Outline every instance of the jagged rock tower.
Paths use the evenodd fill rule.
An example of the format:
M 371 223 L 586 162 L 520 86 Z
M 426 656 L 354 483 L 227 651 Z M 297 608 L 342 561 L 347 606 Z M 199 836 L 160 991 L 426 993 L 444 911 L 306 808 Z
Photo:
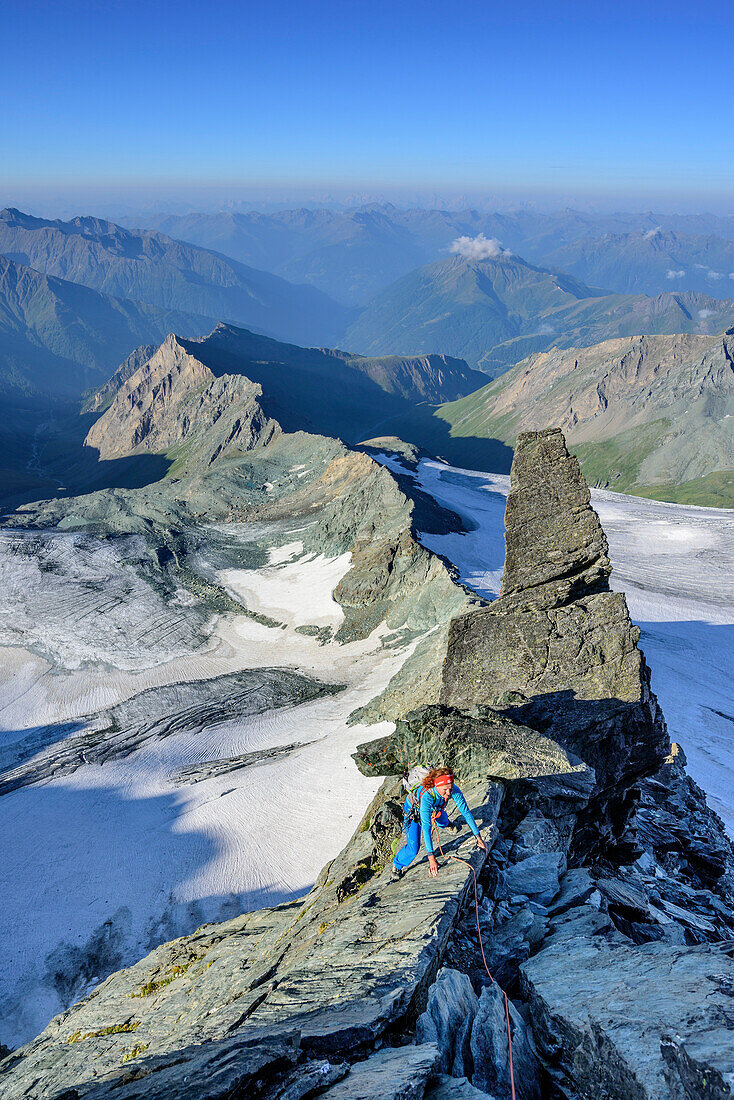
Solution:
M 664 720 L 650 685 L 650 673 L 638 645 L 639 629 L 631 624 L 624 594 L 609 590 L 610 565 L 607 542 L 576 459 L 569 454 L 560 428 L 518 435 L 506 512 L 506 560 L 500 599 L 491 605 L 456 617 L 451 624 L 440 702 L 465 711 L 479 705 L 491 706 L 550 736 L 596 770 L 597 803 L 617 803 L 609 819 L 618 841 L 623 835 L 630 798 L 624 794 L 636 778 L 659 768 L 670 746 Z

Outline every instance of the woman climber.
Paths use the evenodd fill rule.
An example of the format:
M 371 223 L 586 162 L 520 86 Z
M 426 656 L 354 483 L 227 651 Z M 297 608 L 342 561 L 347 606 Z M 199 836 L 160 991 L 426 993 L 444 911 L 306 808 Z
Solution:
M 415 788 L 409 791 L 404 804 L 404 826 L 406 833 L 406 843 L 395 855 L 391 879 L 398 882 L 418 853 L 422 834 L 428 857 L 430 874 L 435 877 L 438 873 L 438 865 L 433 851 L 432 823 L 457 834 L 462 826 L 449 820 L 445 807 L 451 797 L 476 839 L 477 847 L 486 850 L 474 818 L 459 787 L 454 784 L 453 774 L 445 768 L 433 767 Z

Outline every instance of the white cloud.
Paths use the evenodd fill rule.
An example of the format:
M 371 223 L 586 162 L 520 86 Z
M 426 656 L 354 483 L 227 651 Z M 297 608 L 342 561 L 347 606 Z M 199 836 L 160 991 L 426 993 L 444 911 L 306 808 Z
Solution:
M 644 233 L 643 238 L 645 240 L 649 240 L 654 238 L 654 237 L 662 235 L 663 231 L 661 226 L 657 226 L 649 230 Z
M 714 281 L 722 279 L 725 277 L 724 274 L 714 270 L 709 270 L 707 274 L 707 278 Z
M 458 254 L 467 259 L 479 260 L 492 259 L 512 255 L 509 249 L 504 249 L 500 241 L 495 238 L 487 238 L 481 233 L 475 237 L 462 236 L 454 240 L 450 247 L 450 252 Z
M 684 277 L 686 273 L 684 269 L 668 269 L 666 274 L 666 278 L 670 280 L 676 279 Z
M 707 266 L 707 265 L 700 263 L 694 263 L 694 268 L 702 270 L 709 270 Z
M 549 335 L 554 333 L 555 331 L 554 327 L 547 323 L 543 323 L 540 327 L 538 331 L 540 335 Z
M 702 309 L 698 311 L 698 315 L 700 319 L 704 320 L 711 317 L 715 315 L 715 311 L 708 309 Z
M 733 280 L 734 280 L 734 272 L 730 272 L 729 274 L 729 278 Z

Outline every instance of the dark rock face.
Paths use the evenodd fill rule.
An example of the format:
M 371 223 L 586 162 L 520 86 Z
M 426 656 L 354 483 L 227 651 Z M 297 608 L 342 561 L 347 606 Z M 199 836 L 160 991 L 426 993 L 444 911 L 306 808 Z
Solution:
M 636 834 L 641 845 L 650 852 L 669 870 L 682 877 L 693 890 L 734 891 L 734 868 L 731 861 L 731 846 L 722 821 L 707 805 L 705 793 L 685 772 L 685 756 L 680 746 L 674 743 L 660 771 L 640 784 L 641 796 L 634 819 Z
M 590 494 L 576 459 L 568 453 L 562 433 L 557 428 L 543 431 L 522 433 L 518 436 L 511 474 L 511 491 L 508 497 L 505 518 L 507 548 L 501 592 L 506 607 L 547 609 L 565 605 L 577 597 L 608 590 L 608 578 L 611 572 L 607 541 L 597 515 L 590 504 Z
M 501 597 L 489 607 L 466 613 L 452 621 L 443 675 L 441 702 L 467 711 L 478 704 L 499 707 L 519 721 L 550 736 L 594 768 L 601 802 L 660 765 L 669 746 L 664 720 L 650 685 L 649 671 L 638 645 L 639 631 L 630 621 L 624 595 L 608 591 L 609 562 L 606 541 L 575 458 L 569 456 L 560 430 L 522 434 L 518 439 L 506 516 L 507 557 Z M 617 802 L 612 815 L 614 832 L 621 838 L 630 807 Z
M 538 894 L 538 869 L 562 871 L 570 833 L 550 803 L 541 817 L 536 808 L 515 824 L 506 795 L 496 840 L 480 879 L 483 889 L 479 915 L 490 971 L 516 1002 L 523 1001 L 522 1019 L 530 1025 L 541 1067 L 542 1095 L 577 1100 L 649 1100 L 730 1096 L 734 1059 L 732 947 L 734 940 L 733 854 L 724 829 L 684 770 L 678 746 L 654 775 L 641 781 L 642 795 L 634 824 L 642 854 L 633 862 L 617 867 L 602 859 L 567 871 L 547 886 L 545 895 Z M 460 968 L 470 975 L 475 988 L 486 983 L 477 939 L 475 914 L 468 910 L 458 922 L 443 965 Z M 720 861 L 724 868 L 714 883 L 704 889 L 699 868 Z M 492 1091 L 486 1072 L 474 1066 L 472 1084 Z
M 473 784 L 496 780 L 505 786 L 505 814 L 511 813 L 515 804 L 521 804 L 523 813 L 533 806 L 563 814 L 585 808 L 596 784 L 593 770 L 555 741 L 489 708 L 477 707 L 469 714 L 438 705 L 428 705 L 412 712 L 398 722 L 393 735 L 360 745 L 353 758 L 364 775 L 400 775 L 415 763 L 436 763 L 452 768 L 460 784 Z

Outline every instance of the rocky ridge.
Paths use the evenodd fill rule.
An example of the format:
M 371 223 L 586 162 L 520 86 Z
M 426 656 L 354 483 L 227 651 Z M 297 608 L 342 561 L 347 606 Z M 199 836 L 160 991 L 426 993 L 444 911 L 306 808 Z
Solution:
M 469 369 L 464 360 L 443 354 L 434 354 L 407 356 L 391 355 L 379 357 L 368 357 L 340 351 L 332 351 L 333 355 L 368 376 L 387 392 L 396 394 L 412 401 L 421 400 L 433 404 L 447 399 L 440 396 L 451 390 L 457 391 L 457 396 L 471 392 L 484 384 L 484 377 L 480 372 Z
M 109 382 L 88 399 L 87 409 L 105 411 L 88 434 L 86 445 L 97 448 L 104 460 L 133 454 L 168 452 L 171 446 L 183 442 L 196 423 L 219 435 L 226 438 L 228 425 L 234 434 L 228 445 L 242 434 L 236 419 L 249 420 L 248 396 L 257 396 L 265 417 L 277 421 L 286 432 L 307 429 L 355 443 L 380 422 L 414 407 L 417 402 L 438 402 L 470 392 L 480 386 L 483 379 L 461 360 L 439 355 L 369 358 L 329 348 L 306 348 L 280 342 L 228 324 L 220 324 L 202 340 L 184 340 L 172 334 L 156 349 L 138 348 L 122 363 Z M 168 428 L 163 437 L 155 430 L 162 421 Z
M 35 400 L 64 397 L 77 399 L 88 386 L 98 386 L 132 345 L 161 338 L 173 328 L 196 337 L 206 331 L 207 321 L 202 317 L 109 295 L 39 271 L 0 254 L 0 396 L 23 395 Z
M 131 230 L 97 217 L 77 217 L 67 221 L 37 218 L 15 209 L 0 210 L 0 250 L 37 271 L 87 287 L 105 294 L 209 318 L 213 322 L 223 319 L 252 326 L 286 338 L 327 341 L 349 321 L 353 312 L 312 287 L 294 284 L 269 273 L 249 267 L 214 252 L 174 240 L 159 233 Z
M 734 466 L 734 437 L 729 422 L 734 410 L 734 336 L 725 335 L 646 335 L 607 340 L 589 347 L 555 348 L 526 357 L 501 378 L 478 391 L 445 406 L 439 414 L 461 437 L 496 438 L 512 446 L 519 432 L 554 424 L 561 427 L 590 484 L 688 503 L 731 505 L 734 500 L 732 481 Z
M 556 347 L 586 347 L 604 340 L 646 333 L 719 333 L 734 323 L 734 301 L 699 293 L 616 294 L 587 285 L 561 270 L 538 267 L 495 243 L 482 258 L 456 253 L 410 272 L 376 295 L 345 332 L 348 344 L 370 354 L 385 354 L 400 348 L 415 354 L 438 346 L 494 378 L 529 355 Z
M 182 447 L 195 450 L 197 464 L 205 468 L 230 448 L 246 452 L 257 444 L 266 445 L 281 427 L 265 415 L 257 399 L 262 395 L 261 387 L 242 376 L 225 376 L 218 378 L 183 346 L 174 335 L 169 335 L 161 346 L 122 383 L 109 406 L 87 435 L 84 445 L 97 448 L 101 459 L 108 460 L 140 453 L 159 453 Z
M 485 706 L 494 666 L 476 675 L 476 697 L 460 706 L 434 703 L 404 715 L 392 736 L 363 746 L 355 758 L 362 771 L 388 776 L 346 848 L 322 873 L 310 894 L 300 901 L 249 914 L 164 945 L 134 967 L 111 976 L 90 996 L 53 1021 L 40 1037 L 0 1062 L 2 1095 L 37 1100 L 226 1096 L 363 1098 L 509 1098 L 509 1064 L 502 993 L 483 971 L 477 920 L 493 976 L 508 991 L 517 1097 L 663 1099 L 731 1096 L 734 1089 L 734 959 L 734 857 L 721 823 L 685 771 L 682 750 L 665 744 L 664 730 L 626 612 L 607 600 L 608 561 L 603 533 L 583 502 L 583 485 L 556 432 L 526 435 L 518 448 L 508 526 L 508 575 L 497 620 L 572 609 L 578 637 L 548 658 L 557 691 L 574 693 L 587 682 L 577 642 L 598 619 L 609 641 L 611 669 L 583 699 L 586 724 L 565 737 L 566 719 L 523 667 L 505 667 L 505 697 Z M 399 883 L 388 882 L 390 857 L 399 840 L 402 795 L 398 776 L 406 765 L 431 758 L 455 769 L 488 841 L 489 853 L 474 853 L 467 834 L 443 844 L 444 853 L 469 857 L 480 880 L 475 910 L 472 874 L 466 864 L 443 860 L 438 879 L 428 878 L 422 858 Z M 479 655 L 505 643 L 486 620 L 492 609 L 480 608 L 452 624 L 443 688 L 466 690 L 454 646 L 474 638 Z M 573 567 L 531 531 L 549 510 L 544 474 L 550 454 L 557 472 L 553 497 L 560 529 L 579 537 Z M 638 685 L 625 709 L 603 695 L 608 683 Z M 535 567 L 522 556 L 525 531 L 538 559 Z M 594 736 L 595 724 L 615 735 Z
M 628 789 L 633 778 L 659 767 L 669 746 L 664 720 L 650 685 L 650 672 L 638 647 L 639 629 L 631 625 L 624 595 L 610 591 L 608 546 L 576 459 L 569 454 L 558 428 L 519 436 L 506 511 L 507 557 L 500 598 L 489 607 L 457 617 L 451 624 L 447 657 L 443 668 L 442 703 L 467 710 L 476 704 L 498 707 L 557 739 L 596 770 L 597 788 L 590 839 L 599 840 L 601 820 L 610 828 L 604 844 L 625 843 Z

